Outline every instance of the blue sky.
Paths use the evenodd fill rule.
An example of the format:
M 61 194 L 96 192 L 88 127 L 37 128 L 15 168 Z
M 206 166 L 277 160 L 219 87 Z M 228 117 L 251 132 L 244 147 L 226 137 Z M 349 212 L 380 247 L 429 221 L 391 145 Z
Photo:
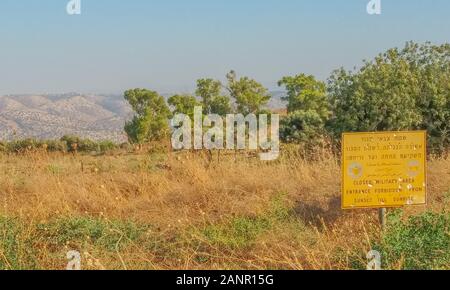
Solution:
M 262 82 L 272 90 L 282 76 L 304 72 L 325 80 L 333 70 L 341 66 L 350 68 L 390 47 L 401 46 L 409 40 L 439 43 L 450 42 L 450 0 L 382 0 L 382 15 L 374 16 L 366 14 L 366 6 L 369 0 L 126 0 L 82 0 L 82 15 L 68 16 L 65 9 L 68 0 L 0 0 L 0 94 L 18 93 L 77 92 L 119 93 L 128 88 L 144 87 L 166 92 L 178 92 L 191 90 L 196 79 L 204 77 L 223 79 L 228 70 L 234 69 L 241 75 L 248 75 Z

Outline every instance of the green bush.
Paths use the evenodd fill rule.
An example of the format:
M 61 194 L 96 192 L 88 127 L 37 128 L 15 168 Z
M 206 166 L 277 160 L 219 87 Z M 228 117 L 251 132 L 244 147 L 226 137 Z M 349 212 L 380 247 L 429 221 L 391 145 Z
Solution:
M 417 98 L 420 92 L 417 85 L 420 81 L 419 77 L 406 60 L 401 55 L 397 49 L 392 49 L 379 55 L 371 62 L 365 62 L 361 69 L 355 72 L 348 72 L 343 69 L 335 71 L 330 78 L 328 87 L 333 114 L 330 124 L 330 130 L 339 138 L 342 132 L 390 131 L 405 130 L 419 127 L 423 119 L 417 104 Z
M 47 140 L 43 142 L 43 143 L 47 145 L 47 150 L 50 152 L 67 152 L 68 148 L 67 147 L 67 143 L 63 141 L 57 140 Z
M 42 147 L 43 144 L 42 141 L 37 140 L 29 138 L 22 140 L 18 140 L 7 143 L 7 148 L 9 152 L 18 152 L 16 153 L 23 152 L 33 150 L 35 150 Z
M 323 82 L 316 80 L 314 76 L 308 76 L 303 74 L 292 77 L 285 77 L 278 82 L 279 86 L 285 86 L 287 93 L 287 97 L 283 98 L 288 102 L 288 116 L 281 120 L 280 129 L 280 136 L 283 141 L 289 143 L 298 143 L 306 145 L 307 148 L 312 148 L 322 143 L 326 135 L 325 125 L 330 116 L 329 104 L 326 93 L 326 86 Z
M 61 142 L 65 142 L 66 146 L 67 146 L 67 150 L 70 152 L 72 152 L 75 144 L 77 144 L 79 147 L 79 144 L 81 140 L 79 137 L 70 135 L 64 135 L 60 140 Z
M 7 147 L 7 143 L 3 142 L 0 142 L 0 152 L 6 152 L 8 151 Z
M 83 152 L 101 152 L 100 147 L 98 143 L 88 139 L 80 139 L 78 145 L 78 151 Z
M 76 136 L 65 135 L 61 138 L 61 142 L 65 142 L 68 151 L 73 153 L 74 149 L 74 145 L 76 144 L 77 151 L 90 153 L 91 152 L 103 152 L 119 148 L 114 142 L 106 140 L 104 141 L 96 142 L 89 139 L 82 139 Z
M 428 131 L 429 135 L 429 147 L 433 153 L 441 153 L 450 147 L 450 49 L 450 44 L 446 44 L 441 46 L 436 46 L 429 44 L 421 45 L 409 43 L 402 53 L 405 58 L 409 60 L 412 68 L 416 71 L 419 76 L 419 89 L 420 93 L 418 96 L 417 105 L 422 115 L 422 121 L 420 128 Z
M 342 69 L 335 71 L 329 79 L 328 90 L 329 97 L 333 112 L 333 116 L 327 126 L 338 140 L 342 132 L 389 131 L 427 129 L 429 136 L 430 151 L 440 153 L 450 146 L 450 43 L 438 46 L 427 43 L 421 45 L 411 42 L 406 45 L 404 49 L 390 49 L 386 52 L 378 55 L 373 61 L 365 61 L 362 67 L 358 70 L 353 72 Z
M 0 253 L 2 254 L 0 260 L 0 268 L 3 269 L 19 270 L 23 269 L 32 270 L 38 268 L 36 261 L 37 259 L 34 249 L 32 237 L 28 236 L 25 226 L 17 219 L 4 217 L 0 217 Z
M 295 216 L 292 208 L 286 205 L 284 194 L 281 194 L 272 200 L 267 211 L 252 217 L 241 216 L 243 217 L 236 217 L 226 223 L 210 225 L 203 229 L 203 234 L 209 242 L 220 247 L 224 247 L 228 249 L 239 249 L 251 246 L 260 235 L 270 230 L 277 224 L 283 227 L 295 223 Z
M 146 226 L 139 226 L 131 222 L 109 221 L 92 218 L 78 217 L 70 218 L 60 219 L 47 224 L 38 225 L 38 230 L 42 233 L 46 241 L 58 246 L 63 246 L 69 243 L 81 246 L 86 243 L 94 245 L 111 251 L 116 250 L 116 247 L 122 247 L 141 238 L 148 229 Z
M 102 141 L 98 143 L 99 148 L 100 152 L 104 152 L 114 150 L 119 148 L 119 146 L 113 142 L 111 141 Z
M 135 114 L 132 120 L 126 122 L 124 129 L 128 136 L 129 141 L 133 143 L 137 143 L 141 144 L 147 142 L 155 140 L 160 140 L 168 134 L 169 130 L 169 124 L 168 119 L 170 118 L 171 114 L 170 110 L 166 103 L 164 98 L 156 92 L 144 89 L 133 89 L 125 91 L 124 96 L 125 100 L 130 104 Z
M 219 245 L 227 248 L 236 249 L 250 246 L 258 236 L 258 235 L 267 230 L 270 229 L 270 222 L 267 218 L 261 217 L 252 218 L 250 217 L 239 217 L 234 219 L 230 222 L 222 225 L 211 225 L 205 228 L 203 233 L 207 239 L 213 244 Z
M 59 140 L 39 140 L 30 138 L 22 140 L 16 140 L 8 142 L 0 142 L 0 152 L 9 153 L 23 153 L 28 151 L 41 150 L 46 150 L 49 152 L 73 152 L 74 150 L 73 144 L 77 144 L 77 152 L 104 152 L 117 149 L 120 147 L 113 142 L 107 140 L 98 142 L 87 139 L 82 139 L 76 136 L 70 136 L 66 135 Z
M 281 120 L 280 129 L 280 136 L 281 140 L 287 143 L 298 143 L 305 144 L 312 147 L 322 144 L 326 134 L 325 128 L 325 124 L 323 120 L 316 112 L 312 111 L 296 111 Z
M 406 270 L 417 270 L 448 269 L 450 266 L 450 216 L 448 212 L 438 213 L 434 213 L 428 212 L 418 216 L 414 216 L 403 222 L 400 211 L 398 211 L 388 217 L 389 222 L 387 230 L 380 244 L 375 247 L 382 255 L 383 267 L 387 269 L 397 268 L 399 266 Z

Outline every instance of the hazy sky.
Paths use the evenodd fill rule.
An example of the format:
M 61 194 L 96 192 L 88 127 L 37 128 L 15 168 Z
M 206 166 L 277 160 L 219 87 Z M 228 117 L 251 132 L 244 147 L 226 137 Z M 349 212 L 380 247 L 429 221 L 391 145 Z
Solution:
M 172 92 L 191 89 L 198 78 L 211 77 L 222 79 L 230 69 L 257 79 L 272 89 L 282 76 L 305 72 L 326 80 L 331 71 L 341 66 L 349 68 L 360 64 L 362 59 L 369 58 L 390 47 L 401 46 L 408 40 L 423 42 L 428 40 L 437 43 L 450 42 L 450 0 L 382 0 L 382 16 L 371 16 L 366 13 L 367 0 L 82 0 L 82 15 L 70 16 L 66 13 L 67 0 L 0 0 L 0 94 L 26 93 L 65 92 L 72 91 L 87 92 L 119 93 L 128 88 L 144 87 L 166 92 Z

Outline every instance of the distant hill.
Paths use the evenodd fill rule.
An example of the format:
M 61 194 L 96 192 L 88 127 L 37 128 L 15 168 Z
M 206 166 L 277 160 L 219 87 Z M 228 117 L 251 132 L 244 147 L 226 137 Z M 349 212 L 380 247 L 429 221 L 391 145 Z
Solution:
M 103 96 L 66 94 L 64 95 L 40 95 L 0 96 L 0 140 L 7 140 L 31 137 L 43 139 L 52 138 L 59 138 L 66 134 L 71 134 L 96 140 L 102 140 L 107 139 L 122 142 L 126 141 L 126 137 L 123 131 L 124 122 L 133 113 L 121 96 Z
M 286 108 L 287 104 L 287 102 L 281 99 L 286 96 L 286 93 L 283 91 L 274 91 L 272 92 L 271 93 L 272 97 L 268 105 L 269 108 L 272 109 L 277 110 Z
M 22 139 L 31 137 L 41 139 L 56 139 L 68 134 L 74 135 L 95 140 L 111 140 L 124 143 L 127 139 L 123 131 L 125 121 L 132 116 L 132 111 L 121 95 L 87 95 L 72 93 L 70 94 L 50 95 L 12 95 L 0 96 L 0 140 Z M 268 107 L 272 109 L 277 109 L 285 107 L 285 103 L 281 99 L 283 92 L 274 92 L 273 97 Z

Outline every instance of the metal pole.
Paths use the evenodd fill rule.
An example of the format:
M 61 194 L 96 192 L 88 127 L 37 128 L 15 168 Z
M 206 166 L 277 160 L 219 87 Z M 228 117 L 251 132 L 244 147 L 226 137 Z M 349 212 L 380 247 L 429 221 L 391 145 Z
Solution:
M 387 214 L 387 210 L 386 208 L 383 208 L 379 209 L 379 219 L 381 227 L 383 232 L 386 230 L 386 224 L 387 220 L 386 218 Z

